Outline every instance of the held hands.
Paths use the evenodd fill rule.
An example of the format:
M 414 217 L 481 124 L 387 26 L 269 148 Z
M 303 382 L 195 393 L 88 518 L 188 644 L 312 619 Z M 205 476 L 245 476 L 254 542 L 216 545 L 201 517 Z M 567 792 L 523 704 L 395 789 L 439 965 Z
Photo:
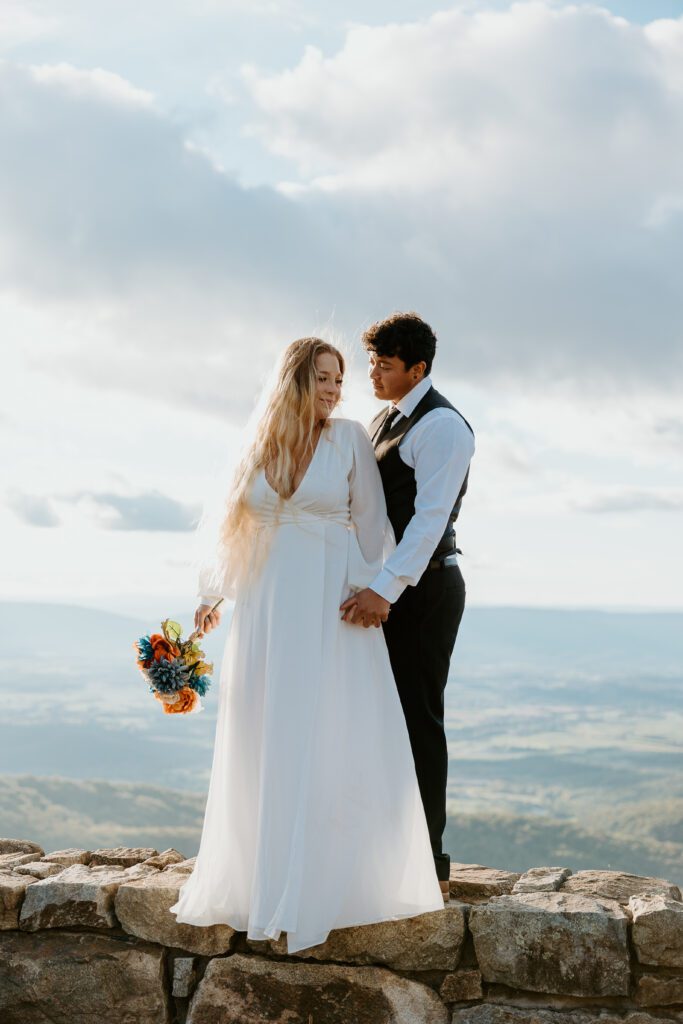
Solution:
M 348 599 L 339 607 L 343 613 L 342 621 L 361 625 L 366 628 L 372 626 L 379 627 L 381 623 L 387 621 L 391 605 L 388 601 L 369 588 L 365 588 Z
M 221 612 L 217 609 L 211 612 L 211 605 L 201 604 L 195 612 L 194 620 L 195 630 L 200 630 L 200 637 L 209 632 L 220 624 L 221 616 Z

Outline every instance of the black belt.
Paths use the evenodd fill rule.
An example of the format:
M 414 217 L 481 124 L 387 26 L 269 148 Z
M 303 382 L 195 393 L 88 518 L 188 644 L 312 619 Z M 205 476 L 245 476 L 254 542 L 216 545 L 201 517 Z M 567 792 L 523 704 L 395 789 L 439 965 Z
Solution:
M 457 556 L 455 553 L 451 553 L 443 558 L 430 560 L 427 566 L 428 569 L 442 569 L 453 566 L 458 564 Z M 455 550 L 462 553 L 459 548 Z

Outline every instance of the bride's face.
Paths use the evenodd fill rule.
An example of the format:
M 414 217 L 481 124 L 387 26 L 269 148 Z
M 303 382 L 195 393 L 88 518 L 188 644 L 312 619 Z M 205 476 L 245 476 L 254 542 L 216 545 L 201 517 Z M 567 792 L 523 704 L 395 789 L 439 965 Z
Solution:
M 325 419 L 329 416 L 340 400 L 343 377 L 338 360 L 332 353 L 326 352 L 318 355 L 315 360 L 316 376 L 316 390 L 315 399 L 316 411 L 321 419 Z

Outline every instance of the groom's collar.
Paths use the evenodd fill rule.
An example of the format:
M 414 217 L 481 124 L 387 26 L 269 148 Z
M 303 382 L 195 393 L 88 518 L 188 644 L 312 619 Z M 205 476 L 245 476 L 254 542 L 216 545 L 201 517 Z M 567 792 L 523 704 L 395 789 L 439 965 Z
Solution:
M 391 409 L 397 408 L 404 417 L 409 417 L 415 409 L 419 402 L 429 390 L 432 386 L 431 376 L 427 375 L 396 403 L 392 404 Z

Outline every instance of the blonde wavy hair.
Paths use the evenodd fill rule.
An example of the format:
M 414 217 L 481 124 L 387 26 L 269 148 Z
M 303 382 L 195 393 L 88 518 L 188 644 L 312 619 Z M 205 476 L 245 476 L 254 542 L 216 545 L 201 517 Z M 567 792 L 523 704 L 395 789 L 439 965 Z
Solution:
M 219 554 L 224 578 L 237 587 L 260 563 L 258 556 L 265 552 L 265 538 L 260 539 L 256 552 L 254 548 L 257 523 L 248 505 L 249 490 L 258 471 L 268 469 L 270 487 L 280 496 L 280 504 L 294 493 L 294 480 L 299 463 L 313 453 L 315 429 L 320 416 L 316 413 L 317 356 L 329 353 L 337 358 L 342 376 L 345 370 L 345 361 L 342 354 L 333 344 L 316 337 L 304 337 L 291 342 L 282 355 L 275 384 L 267 400 L 265 411 L 258 422 L 254 439 L 245 452 L 235 472 L 219 534 Z M 326 419 L 322 429 L 330 429 Z

